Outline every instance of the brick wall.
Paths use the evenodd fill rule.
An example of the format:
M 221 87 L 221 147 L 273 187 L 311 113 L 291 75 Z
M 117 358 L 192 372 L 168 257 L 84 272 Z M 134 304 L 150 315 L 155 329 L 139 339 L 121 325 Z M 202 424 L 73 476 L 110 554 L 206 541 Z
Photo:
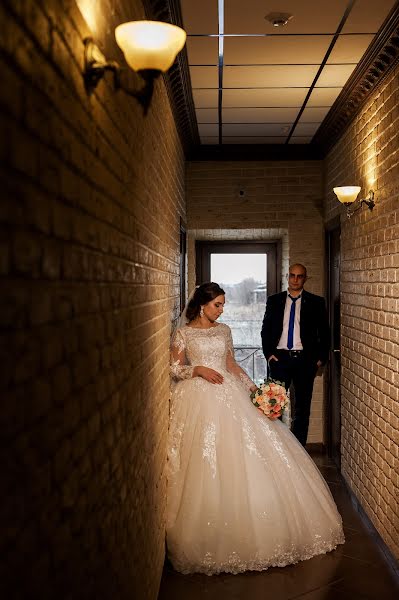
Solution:
M 286 275 L 289 263 L 300 262 L 307 266 L 309 278 L 306 286 L 309 291 L 324 295 L 324 241 L 322 207 L 323 203 L 322 161 L 264 162 L 238 162 L 189 162 L 186 171 L 186 185 L 190 260 L 189 269 L 190 289 L 194 282 L 193 249 L 195 239 L 233 240 L 258 239 L 279 239 L 283 241 L 284 258 L 283 267 Z M 316 377 L 313 400 L 309 436 L 309 443 L 319 443 L 323 441 L 323 377 Z M 246 191 L 244 197 L 239 196 L 240 190 Z
M 364 206 L 349 221 L 345 216 L 341 216 L 341 303 L 342 379 L 341 383 L 342 403 L 342 464 L 343 474 L 375 526 L 393 553 L 399 558 L 399 462 L 398 458 L 399 442 L 399 209 L 398 188 L 399 158 L 399 69 L 397 68 L 372 95 L 367 104 L 326 159 L 326 220 L 341 212 L 332 191 L 333 186 L 354 184 L 363 186 L 360 197 L 365 197 L 370 187 L 376 191 L 376 206 L 372 213 Z
M 82 83 L 83 38 L 93 32 L 110 58 L 122 58 L 112 36 L 115 24 L 144 15 L 139 2 L 79 1 L 87 23 L 73 1 L 6 1 L 1 4 L 1 83 L 0 102 L 1 150 L 1 304 L 0 308 L 2 408 L 1 412 L 3 493 L 1 513 L 1 583 L 6 598 L 156 598 L 164 556 L 165 463 L 169 389 L 168 352 L 171 317 L 176 313 L 179 288 L 179 214 L 184 215 L 184 160 L 162 79 L 157 82 L 152 106 L 146 119 L 133 99 L 114 91 L 110 76 L 89 97 Z

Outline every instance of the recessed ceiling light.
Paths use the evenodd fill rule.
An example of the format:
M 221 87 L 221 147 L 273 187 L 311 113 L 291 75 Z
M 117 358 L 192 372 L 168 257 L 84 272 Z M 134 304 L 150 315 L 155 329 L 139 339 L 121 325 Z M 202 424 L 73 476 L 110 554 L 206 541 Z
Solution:
M 272 12 L 268 14 L 263 18 L 268 21 L 275 27 L 282 27 L 287 25 L 287 24 L 293 17 L 294 16 L 289 13 Z

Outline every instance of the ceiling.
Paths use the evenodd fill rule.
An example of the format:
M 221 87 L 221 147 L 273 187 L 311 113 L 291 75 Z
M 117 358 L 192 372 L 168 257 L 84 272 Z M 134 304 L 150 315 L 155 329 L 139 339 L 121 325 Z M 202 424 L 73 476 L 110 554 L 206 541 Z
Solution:
M 194 110 L 191 114 L 192 126 L 198 125 L 197 143 L 202 146 L 251 145 L 287 145 L 310 144 L 325 119 L 367 51 L 374 43 L 378 32 L 391 11 L 399 3 L 394 0 L 273 0 L 180 0 L 182 24 L 187 33 L 187 58 Z M 292 17 L 285 26 L 276 27 L 265 19 L 266 14 L 277 13 L 290 13 Z

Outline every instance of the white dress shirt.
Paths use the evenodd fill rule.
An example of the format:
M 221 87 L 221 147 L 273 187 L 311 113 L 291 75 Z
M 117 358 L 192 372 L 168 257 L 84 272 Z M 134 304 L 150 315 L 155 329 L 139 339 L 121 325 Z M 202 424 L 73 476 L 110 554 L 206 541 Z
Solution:
M 287 343 L 289 323 L 290 313 L 292 302 L 293 302 L 287 293 L 283 322 L 283 328 L 281 337 L 277 346 L 277 349 L 283 349 L 287 350 Z M 295 313 L 294 328 L 293 345 L 292 350 L 303 350 L 303 346 L 300 337 L 300 318 L 301 300 L 301 296 L 295 301 Z

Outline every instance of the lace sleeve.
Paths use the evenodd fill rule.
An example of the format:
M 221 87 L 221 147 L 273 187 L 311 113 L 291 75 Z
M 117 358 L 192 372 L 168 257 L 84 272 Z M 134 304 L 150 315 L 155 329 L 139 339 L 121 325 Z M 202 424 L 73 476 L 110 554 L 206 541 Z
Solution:
M 232 337 L 230 329 L 228 327 L 227 340 L 227 357 L 226 362 L 228 371 L 233 374 L 240 379 L 243 384 L 250 390 L 256 387 L 254 383 L 240 366 L 236 363 L 234 355 L 234 350 Z
M 178 379 L 188 379 L 192 377 L 194 367 L 187 364 L 184 337 L 181 330 L 177 330 L 172 342 L 170 362 L 170 371 L 173 378 Z

